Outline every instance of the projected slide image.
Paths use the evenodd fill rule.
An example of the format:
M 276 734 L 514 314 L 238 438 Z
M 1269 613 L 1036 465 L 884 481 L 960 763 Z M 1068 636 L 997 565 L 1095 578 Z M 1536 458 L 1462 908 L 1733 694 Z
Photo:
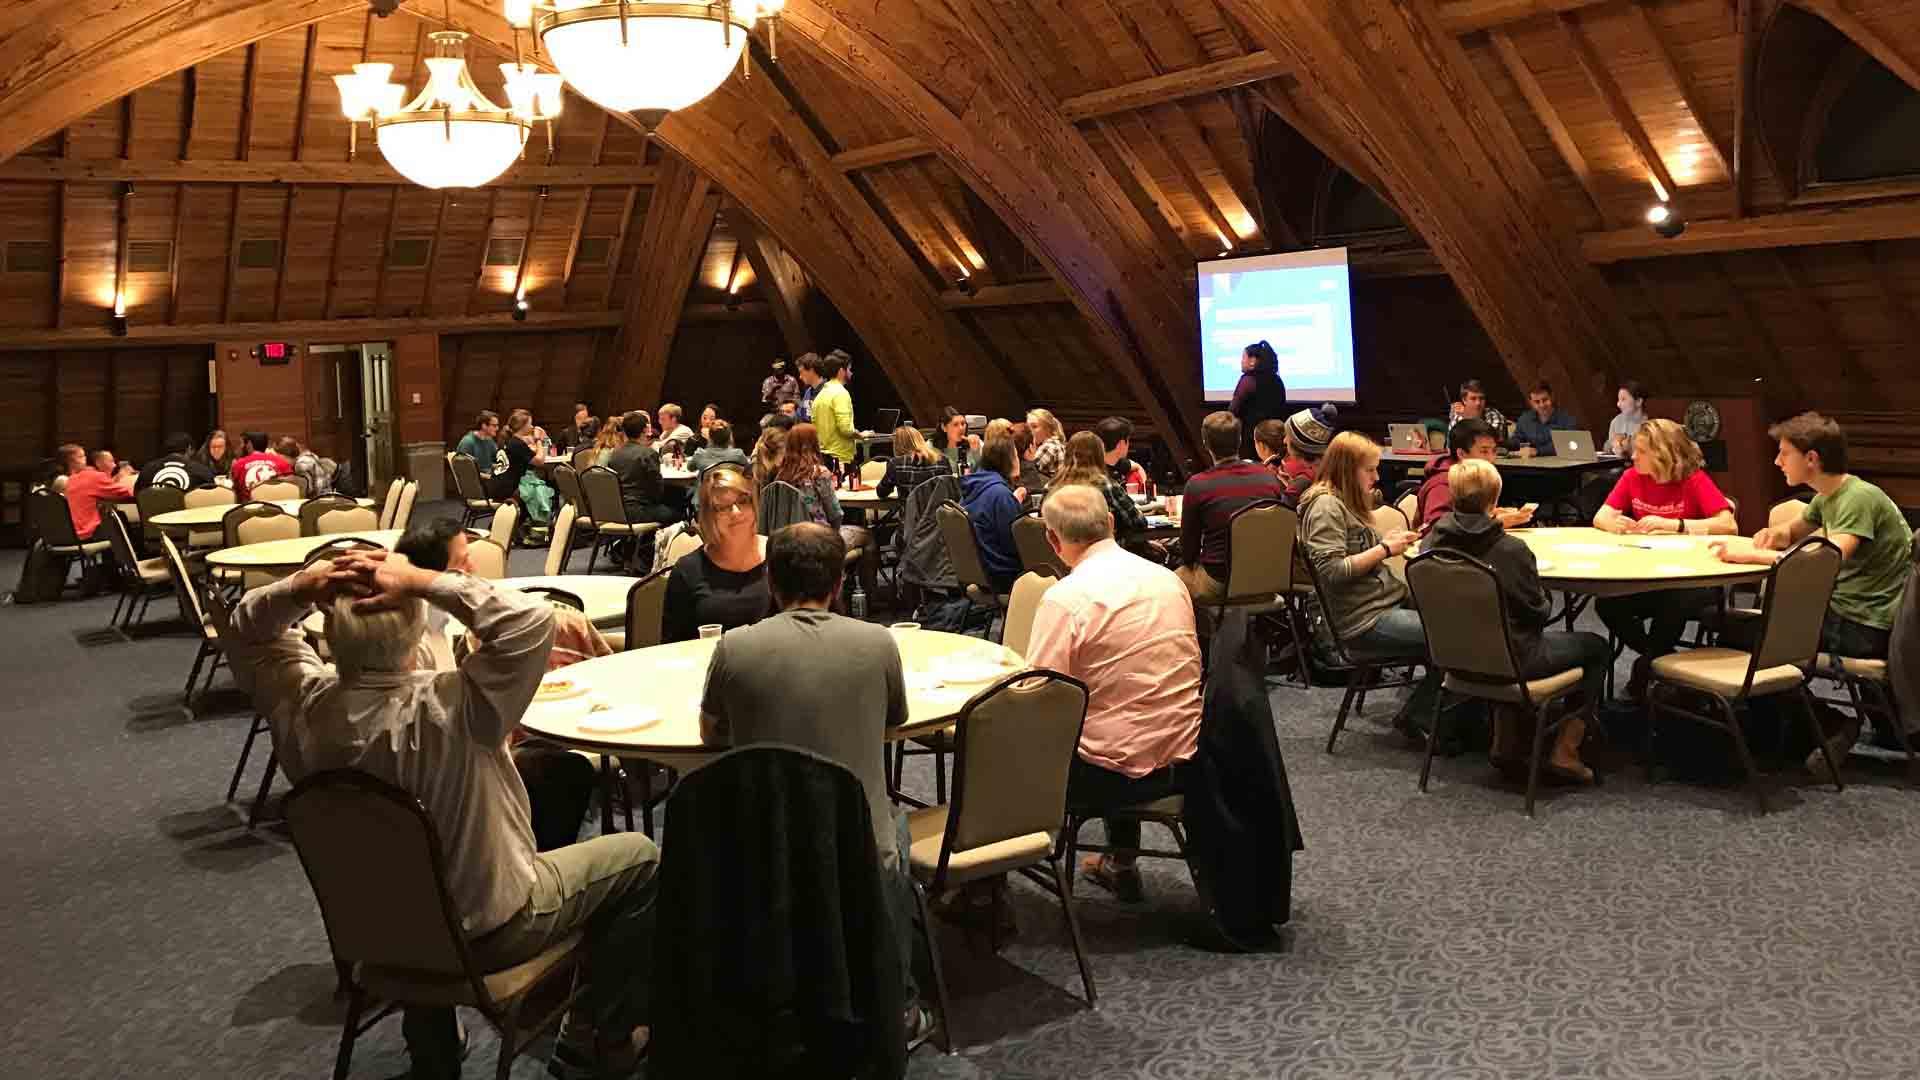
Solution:
M 1354 363 L 1348 273 L 1344 249 L 1215 261 L 1199 265 L 1198 283 L 1203 385 L 1208 401 L 1228 400 L 1240 376 L 1240 352 L 1250 343 L 1264 339 L 1276 350 L 1280 375 L 1294 401 L 1354 401 Z

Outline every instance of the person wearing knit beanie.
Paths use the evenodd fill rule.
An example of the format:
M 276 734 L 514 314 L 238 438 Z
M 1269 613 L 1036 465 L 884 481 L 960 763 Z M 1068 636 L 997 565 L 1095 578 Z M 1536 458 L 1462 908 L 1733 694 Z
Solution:
M 1285 423 L 1290 447 L 1298 456 L 1310 461 L 1317 461 L 1326 451 L 1333 438 L 1338 432 L 1338 409 L 1332 404 L 1325 404 L 1317 408 L 1303 409 L 1290 416 Z

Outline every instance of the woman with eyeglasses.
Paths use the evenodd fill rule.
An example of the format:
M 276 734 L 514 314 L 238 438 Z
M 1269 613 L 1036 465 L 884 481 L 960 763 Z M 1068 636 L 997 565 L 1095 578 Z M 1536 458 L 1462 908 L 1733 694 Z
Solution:
M 678 560 L 670 572 L 665 600 L 663 641 L 672 642 L 696 638 L 701 625 L 717 624 L 728 630 L 757 622 L 771 612 L 771 599 L 765 571 L 766 538 L 756 534 L 757 486 L 741 469 L 728 465 L 715 465 L 700 476 L 697 527 L 703 546 Z

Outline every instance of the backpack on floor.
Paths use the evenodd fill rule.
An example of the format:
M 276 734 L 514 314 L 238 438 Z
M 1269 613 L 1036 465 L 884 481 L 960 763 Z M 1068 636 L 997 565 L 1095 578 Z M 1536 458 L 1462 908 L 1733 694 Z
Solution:
M 34 541 L 22 565 L 20 580 L 10 597 L 12 603 L 27 604 L 56 602 L 62 597 L 68 570 L 68 560 L 54 556 L 40 542 Z

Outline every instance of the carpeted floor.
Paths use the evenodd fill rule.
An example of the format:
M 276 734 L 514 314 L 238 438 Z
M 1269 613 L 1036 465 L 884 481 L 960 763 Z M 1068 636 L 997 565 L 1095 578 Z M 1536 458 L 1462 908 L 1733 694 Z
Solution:
M 1057 910 L 1034 888 L 1015 886 L 1020 935 L 996 960 L 955 933 L 942 940 L 971 1049 L 951 1058 L 926 1047 L 911 1060 L 913 1077 L 1842 1077 L 1910 1077 L 1920 1073 L 1920 947 L 1912 930 L 1920 904 L 1920 798 L 1885 771 L 1855 771 L 1848 791 L 1789 786 L 1762 820 L 1742 792 L 1612 775 L 1601 789 L 1551 793 L 1533 822 L 1520 813 L 1520 798 L 1473 755 L 1440 764 L 1431 794 L 1415 791 L 1419 757 L 1379 726 L 1392 703 L 1376 702 L 1329 757 L 1321 748 L 1339 693 L 1276 686 L 1273 698 L 1309 848 L 1299 859 L 1293 921 L 1284 951 L 1254 956 L 1212 954 L 1183 944 L 1196 925 L 1196 902 L 1183 866 L 1149 864 L 1148 903 L 1129 908 L 1082 888 L 1080 905 L 1101 1002 L 1086 1012 Z M 329 1074 L 340 1018 L 323 931 L 295 854 L 281 834 L 243 828 L 244 808 L 220 802 L 249 714 L 229 689 L 193 719 L 175 707 L 194 644 L 176 632 L 87 645 L 82 636 L 106 624 L 111 599 L 0 609 L 0 673 L 11 770 L 0 790 L 0 955 L 6 958 L 8 1077 L 88 1078 L 316 1077 Z M 355 1077 L 391 1077 L 406 1068 L 397 1019 L 370 1031 L 356 1052 Z M 477 1018 L 470 1076 L 491 1075 L 493 1039 Z M 0 584 L 12 586 L 19 553 L 0 555 Z M 513 1076 L 544 1076 L 541 1060 L 525 1059 Z M 536 573 L 538 553 L 518 552 L 515 569 Z

